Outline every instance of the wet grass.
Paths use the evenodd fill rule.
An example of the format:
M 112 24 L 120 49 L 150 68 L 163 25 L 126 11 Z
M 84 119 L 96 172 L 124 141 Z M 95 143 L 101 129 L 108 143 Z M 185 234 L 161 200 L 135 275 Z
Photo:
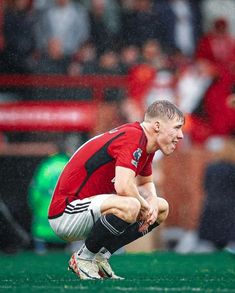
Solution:
M 0 254 L 0 292 L 22 292 L 26 293 L 37 292 L 99 292 L 170 292 L 235 292 L 235 256 L 229 254 L 225 252 L 221 252 L 210 254 L 200 254 L 180 255 L 173 253 L 163 252 L 159 252 L 147 254 L 130 254 L 114 255 L 111 260 L 111 264 L 118 275 L 125 277 L 125 280 L 80 281 L 76 276 L 67 270 L 67 262 L 70 256 L 66 253 L 62 251 L 54 251 L 41 256 L 37 255 L 32 252 L 23 252 L 16 255 L 6 255 Z

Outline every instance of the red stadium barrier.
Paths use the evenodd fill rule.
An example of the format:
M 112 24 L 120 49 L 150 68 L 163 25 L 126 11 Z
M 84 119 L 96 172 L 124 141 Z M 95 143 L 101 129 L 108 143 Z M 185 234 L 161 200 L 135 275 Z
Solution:
M 73 88 L 88 87 L 92 89 L 93 94 L 92 101 L 74 102 L 76 101 L 56 101 L 51 102 L 47 101 L 33 102 L 16 102 L 0 103 L 0 131 L 92 131 L 96 125 L 97 113 L 100 104 L 104 98 L 104 88 L 118 88 L 116 87 L 125 88 L 127 83 L 125 76 L 114 76 L 98 75 L 73 77 L 62 75 L 32 75 L 2 74 L 0 77 L 0 88 L 36 88 L 38 87 L 43 88 Z
M 125 88 L 127 84 L 127 80 L 126 76 L 121 76 L 99 75 L 86 75 L 73 77 L 64 75 L 36 75 L 12 74 L 10 75 L 6 74 L 2 74 L 0 77 L 0 87 L 8 87 L 12 88 L 17 87 L 30 87 L 61 88 L 72 88 L 89 87 L 93 89 L 94 96 L 94 100 L 99 102 L 103 100 L 104 93 L 103 92 L 105 88 L 110 88 L 115 87 Z

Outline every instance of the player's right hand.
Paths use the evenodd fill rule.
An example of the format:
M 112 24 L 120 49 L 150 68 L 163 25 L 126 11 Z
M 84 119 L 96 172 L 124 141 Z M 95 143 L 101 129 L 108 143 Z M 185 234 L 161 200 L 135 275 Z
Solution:
M 148 221 L 147 220 L 149 216 L 150 209 L 150 205 L 148 203 L 145 199 L 141 198 L 141 202 L 140 200 L 141 205 L 140 212 L 138 218 L 138 220 L 144 221 Z

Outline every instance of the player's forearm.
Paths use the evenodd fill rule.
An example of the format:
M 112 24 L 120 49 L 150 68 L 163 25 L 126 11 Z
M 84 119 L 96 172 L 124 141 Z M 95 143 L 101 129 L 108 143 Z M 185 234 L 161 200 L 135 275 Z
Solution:
M 137 198 L 141 203 L 142 199 L 139 192 L 137 187 L 135 183 L 134 185 L 134 182 L 128 182 L 124 185 L 125 184 L 115 184 L 115 188 L 118 195 L 124 196 L 128 196 Z
M 141 196 L 137 187 L 135 183 L 133 182 L 128 182 L 125 184 L 121 184 L 117 185 L 116 183 L 115 188 L 118 195 L 125 196 L 135 197 L 140 202 L 141 206 L 145 206 L 146 204 L 145 199 Z
M 155 222 L 157 218 L 158 214 L 158 201 L 156 189 L 154 183 L 151 181 L 150 181 L 138 186 L 139 193 L 145 198 L 150 207 L 150 213 L 148 218 L 146 222 L 146 224 L 150 224 L 149 225 Z
M 157 194 L 155 186 L 153 182 L 147 182 L 143 184 L 138 186 L 138 190 L 140 195 L 142 196 L 147 200 L 151 200 L 151 198 L 156 198 L 157 196 Z

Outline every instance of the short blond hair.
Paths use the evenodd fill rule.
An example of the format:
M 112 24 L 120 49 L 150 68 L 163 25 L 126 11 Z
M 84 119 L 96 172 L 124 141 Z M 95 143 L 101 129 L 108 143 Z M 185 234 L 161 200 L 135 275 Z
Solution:
M 175 119 L 173 118 L 178 117 L 179 120 L 185 121 L 185 119 L 184 115 L 182 111 L 178 109 L 178 107 L 174 105 L 174 104 L 167 100 L 158 100 L 154 102 L 153 102 L 147 109 L 145 113 L 144 120 L 146 121 L 153 118 L 161 118 L 166 119 L 166 118 L 170 120 Z

